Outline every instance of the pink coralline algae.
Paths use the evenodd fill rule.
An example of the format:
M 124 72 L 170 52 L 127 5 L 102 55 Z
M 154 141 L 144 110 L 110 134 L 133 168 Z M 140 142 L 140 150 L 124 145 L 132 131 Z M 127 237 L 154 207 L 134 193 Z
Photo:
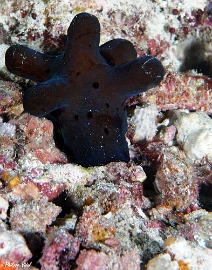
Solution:
M 40 119 L 33 116 L 29 116 L 26 120 L 26 126 L 25 128 L 27 145 L 26 147 L 35 154 L 36 157 L 44 164 L 48 162 L 53 163 L 65 163 L 67 160 L 64 154 L 60 152 L 61 151 L 57 148 L 55 146 L 53 138 L 53 126 L 52 122 L 46 119 Z
M 76 262 L 78 266 L 75 270 L 91 270 L 89 269 L 96 270 L 119 270 L 117 269 L 128 270 L 128 269 L 139 270 L 140 268 L 140 259 L 139 254 L 134 251 L 128 252 L 123 252 L 123 256 L 119 256 L 115 254 L 107 254 L 103 252 L 98 252 L 94 250 L 87 250 L 83 249 L 80 253 L 79 257 L 78 257 Z
M 127 104 L 131 105 L 150 102 L 151 103 L 155 103 L 158 109 L 163 111 L 179 109 L 198 110 L 204 111 L 209 114 L 212 114 L 212 79 L 206 76 L 189 73 L 184 74 L 167 72 L 162 83 L 157 87 L 142 94 L 138 97 L 136 97 L 129 99 Z
M 10 231 L 2 230 L 0 232 L 0 248 L 1 246 L 0 253 L 0 260 L 6 263 L 9 262 L 15 263 L 13 264 L 25 263 L 30 259 L 32 255 L 28 247 L 27 246 L 25 241 L 22 235 L 14 231 Z
M 62 209 L 50 202 L 46 202 L 48 201 L 40 199 L 37 200 L 33 200 L 30 202 L 20 202 L 15 205 L 12 209 L 10 215 L 10 221 L 12 229 L 17 231 L 28 232 L 45 232 L 48 224 L 49 226 L 56 218 Z
M 60 269 L 62 266 L 62 269 L 71 269 L 71 265 L 73 264 L 76 257 L 79 252 L 80 246 L 80 240 L 74 237 L 65 229 L 61 229 L 59 230 L 54 230 L 47 235 L 47 239 L 44 247 L 42 256 L 40 260 L 40 263 L 43 270 L 50 270 L 48 269 L 55 270 Z
M 188 165 L 176 156 L 170 153 L 165 153 L 161 159 L 159 167 L 156 174 L 155 182 L 155 186 L 157 190 L 161 193 L 160 199 L 160 203 L 175 208 L 180 211 L 184 210 L 192 204 L 196 204 L 198 197 L 198 182 L 193 171 L 193 167 Z
M 136 148 L 140 154 L 140 158 L 143 164 L 155 172 L 154 182 L 154 188 L 157 193 L 161 195 L 155 198 L 155 203 L 160 204 L 170 209 L 176 210 L 180 212 L 186 211 L 193 206 L 198 205 L 200 186 L 207 184 L 211 184 L 211 166 L 207 159 L 200 165 L 189 162 L 184 152 L 177 150 L 174 146 L 172 149 L 159 140 L 150 142 L 144 145 L 137 144 Z M 165 212 L 162 216 L 166 216 Z
M 61 192 L 65 189 L 66 185 L 62 183 L 52 182 L 53 181 L 49 182 L 42 182 L 44 183 L 35 182 L 35 185 L 38 189 L 42 195 L 47 197 L 49 201 L 51 201 L 59 196 Z
M 77 226 L 76 231 L 76 235 L 80 238 L 82 242 L 84 247 L 98 246 L 98 243 L 104 243 L 106 240 L 115 238 L 115 234 L 116 230 L 115 225 L 110 219 L 108 219 L 99 213 L 98 214 L 98 210 L 93 207 L 88 207 L 84 212 Z
M 144 196 L 143 191 L 143 184 L 142 182 L 146 179 L 146 175 L 141 166 L 136 166 L 133 162 L 128 164 L 121 162 L 112 163 L 108 164 L 105 168 L 104 174 L 104 178 L 108 179 L 109 181 L 115 189 L 114 192 L 110 189 L 106 191 L 106 186 L 104 189 L 104 185 L 99 187 L 99 192 L 101 192 L 102 196 L 101 204 L 103 208 L 105 213 L 110 212 L 116 213 L 117 210 L 120 209 L 121 205 L 129 200 L 134 208 L 138 207 L 145 208 L 149 208 L 150 204 L 149 200 Z
M 21 91 L 20 93 L 21 87 L 17 84 L 12 82 L 0 80 L 0 114 L 8 114 L 8 116 L 14 117 L 20 114 L 23 110 L 22 102 L 22 98 Z
M 212 151 L 211 142 L 212 122 L 211 118 L 212 110 L 211 48 L 212 4 L 204 0 L 192 1 L 170 1 L 132 0 L 123 6 L 119 0 L 109 1 L 104 5 L 99 1 L 92 0 L 88 1 L 80 0 L 60 1 L 56 4 L 51 1 L 35 1 L 34 6 L 25 0 L 2 0 L 2 10 L 0 9 L 0 108 L 0 264 L 10 261 L 11 265 L 18 264 L 17 270 L 23 269 L 22 262 L 31 264 L 25 269 L 58 270 L 62 269 L 93 270 L 152 270 L 167 269 L 171 270 L 205 269 L 210 269 L 212 241 L 212 206 L 211 202 L 212 182 Z M 63 153 L 57 147 L 62 144 L 62 137 L 57 125 L 53 126 L 51 120 L 56 117 L 61 117 L 59 108 L 56 115 L 50 113 L 49 119 L 35 117 L 23 111 L 22 97 L 28 88 L 34 89 L 40 85 L 8 73 L 5 66 L 4 55 L 7 48 L 12 44 L 20 43 L 21 52 L 36 52 L 30 49 L 26 50 L 26 46 L 45 53 L 54 52 L 44 57 L 54 60 L 47 63 L 47 69 L 40 69 L 39 76 L 33 73 L 34 78 L 50 78 L 53 62 L 61 57 L 55 54 L 64 52 L 68 24 L 80 10 L 94 14 L 102 24 L 100 50 L 106 45 L 105 41 L 120 37 L 122 41 L 126 38 L 131 41 L 132 57 L 148 54 L 159 59 L 164 65 L 166 72 L 164 78 L 156 88 L 127 100 L 126 110 L 128 125 L 126 136 L 130 155 L 130 162 L 111 162 L 106 165 L 85 168 L 76 164 L 72 158 Z M 201 54 L 188 58 L 185 53 L 196 41 Z M 20 58 L 26 68 L 37 62 L 35 57 L 27 65 L 26 58 Z M 195 65 L 198 59 L 208 60 L 206 65 L 199 67 Z M 84 117 L 91 122 L 96 112 L 90 112 Z M 110 102 L 99 106 L 105 110 L 111 108 Z M 34 68 L 30 67 L 25 70 L 27 74 L 32 74 Z M 94 87 L 98 86 L 97 81 L 92 81 Z M 14 57 L 10 62 L 14 67 Z M 190 66 L 184 63 L 193 61 Z M 45 55 L 39 54 L 40 60 Z

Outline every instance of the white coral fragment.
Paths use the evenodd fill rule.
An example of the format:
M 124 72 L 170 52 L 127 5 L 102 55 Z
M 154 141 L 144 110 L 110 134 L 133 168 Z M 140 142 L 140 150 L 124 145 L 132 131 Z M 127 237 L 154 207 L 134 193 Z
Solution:
M 7 218 L 7 212 L 9 205 L 8 201 L 2 197 L 0 195 L 0 218 L 4 220 Z
M 130 120 L 130 123 L 135 126 L 135 131 L 133 139 L 135 143 L 136 142 L 147 140 L 148 141 L 152 139 L 155 135 L 157 131 L 156 121 L 157 115 L 158 117 L 158 112 L 157 108 L 155 104 L 150 104 L 150 105 L 143 108 L 137 106 L 134 111 L 134 114 Z
M 180 268 L 177 262 L 178 261 L 172 261 L 170 255 L 168 254 L 159 254 L 159 255 L 155 257 L 151 260 L 148 262 L 147 266 L 147 270 L 180 270 Z
M 165 243 L 165 251 L 169 253 L 175 260 L 177 260 L 179 264 L 186 266 L 187 264 L 188 268 L 188 269 L 195 270 L 199 269 L 204 270 L 206 270 L 211 269 L 212 261 L 212 250 L 207 248 L 202 248 L 198 246 L 194 246 L 190 245 L 190 243 L 180 236 L 179 238 L 174 239 L 176 238 L 167 239 L 167 243 Z
M 180 111 L 175 111 L 172 117 L 174 126 L 177 128 L 177 134 L 176 139 L 179 144 L 183 149 L 188 158 L 194 162 L 201 162 L 205 157 L 208 161 L 212 162 L 212 120 L 206 113 L 199 111 L 190 113 L 185 111 L 179 110 Z
M 13 138 L 15 135 L 16 129 L 15 125 L 13 125 L 9 123 L 4 123 L 2 118 L 0 118 L 0 136 L 5 137 Z
M 0 44 L 0 70 L 3 68 L 5 68 L 5 55 L 6 51 L 10 46 L 6 44 Z
M 0 253 L 0 257 L 2 261 L 9 262 L 17 263 L 26 262 L 30 259 L 32 255 L 25 242 L 24 238 L 19 233 L 12 231 L 4 231 L 0 232 L 0 246 L 1 244 Z

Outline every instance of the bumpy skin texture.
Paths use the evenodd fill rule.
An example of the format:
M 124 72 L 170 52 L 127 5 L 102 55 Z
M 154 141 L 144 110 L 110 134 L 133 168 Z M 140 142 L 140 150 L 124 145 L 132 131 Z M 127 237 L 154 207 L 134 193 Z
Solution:
M 118 54 L 117 43 L 111 41 L 103 45 L 101 50 L 99 46 L 100 36 L 100 27 L 98 19 L 94 16 L 86 13 L 79 13 L 73 20 L 68 30 L 67 40 L 65 52 L 57 57 L 53 57 L 37 53 L 37 58 L 35 52 L 27 48 L 19 47 L 17 53 L 14 45 L 6 54 L 6 64 L 9 70 L 14 73 L 34 80 L 38 82 L 46 80 L 27 90 L 23 99 L 24 109 L 28 112 L 39 117 L 48 115 L 54 112 L 61 129 L 66 147 L 74 155 L 77 163 L 83 166 L 89 166 L 102 165 L 114 161 L 129 161 L 129 154 L 125 134 L 127 130 L 127 118 L 125 102 L 127 98 L 147 90 L 157 85 L 162 79 L 164 72 L 162 64 L 155 57 L 148 56 L 136 59 L 132 48 L 127 41 L 120 40 L 118 47 L 123 49 L 123 53 Z M 36 65 L 36 72 L 29 71 L 30 65 Z M 19 65 L 14 64 L 9 66 L 10 61 L 19 62 Z M 127 46 L 121 46 L 126 42 Z M 128 44 L 131 49 L 127 48 Z

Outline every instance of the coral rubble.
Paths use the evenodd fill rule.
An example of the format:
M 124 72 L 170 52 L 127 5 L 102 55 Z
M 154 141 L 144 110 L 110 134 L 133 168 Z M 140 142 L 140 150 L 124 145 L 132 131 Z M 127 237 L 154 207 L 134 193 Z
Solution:
M 0 6 L 0 118 L 0 268 L 21 270 L 58 269 L 116 270 L 123 269 L 166 269 L 170 270 L 211 269 L 212 261 L 212 167 L 211 130 L 212 98 L 211 59 L 212 3 L 206 0 L 140 1 L 133 0 L 91 1 L 78 0 L 60 1 L 51 0 L 45 1 L 7 0 L 2 0 Z M 126 133 L 130 156 L 130 162 L 112 162 L 103 166 L 85 168 L 76 164 L 73 159 L 69 162 L 61 142 L 62 136 L 57 126 L 52 124 L 51 120 L 30 115 L 23 110 L 22 96 L 27 89 L 36 86 L 34 82 L 10 74 L 5 67 L 5 51 L 9 46 L 19 43 L 45 54 L 50 53 L 54 59 L 65 50 L 67 26 L 75 15 L 82 12 L 88 12 L 97 17 L 102 27 L 101 34 L 100 48 L 110 40 L 117 38 L 130 40 L 135 48 L 139 57 L 149 54 L 159 59 L 165 67 L 165 76 L 159 86 L 133 98 L 127 100 L 128 129 Z

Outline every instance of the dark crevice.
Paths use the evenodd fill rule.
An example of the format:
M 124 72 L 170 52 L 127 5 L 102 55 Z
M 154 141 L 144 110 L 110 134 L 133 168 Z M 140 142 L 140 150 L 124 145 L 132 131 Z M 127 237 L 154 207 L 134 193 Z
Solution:
M 180 72 L 185 72 L 190 70 L 194 70 L 198 73 L 208 76 L 212 78 L 212 53 L 211 55 L 207 53 L 208 49 L 208 44 L 200 40 L 196 41 L 194 41 L 187 46 L 184 51 L 184 60 L 180 68 Z
M 42 254 L 42 250 L 44 246 L 44 238 L 38 233 L 26 232 L 28 233 L 23 233 L 23 236 L 26 242 L 28 247 L 33 255 L 28 262 L 30 264 L 35 267 L 40 268 L 39 259 L 40 259 Z
M 209 212 L 211 212 L 212 210 L 212 195 L 211 197 L 212 191 L 212 184 L 202 184 L 199 191 L 199 202 L 201 207 Z

